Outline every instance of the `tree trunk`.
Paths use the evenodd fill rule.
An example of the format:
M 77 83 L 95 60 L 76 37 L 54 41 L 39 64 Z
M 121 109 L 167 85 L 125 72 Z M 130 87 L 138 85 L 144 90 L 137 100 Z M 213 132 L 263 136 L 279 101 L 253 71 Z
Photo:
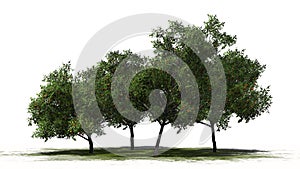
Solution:
M 90 136 L 88 135 L 89 149 L 89 153 L 93 154 L 94 152 L 93 142 Z
M 154 156 L 158 155 L 159 146 L 161 139 L 163 131 L 165 124 L 161 124 L 161 125 L 159 133 L 155 147 L 154 154 Z
M 211 127 L 212 137 L 213 148 L 213 152 L 216 152 L 217 150 L 216 140 L 215 135 L 214 123 L 211 123 Z
M 131 150 L 134 150 L 134 134 L 133 125 L 128 127 L 130 128 L 130 142 Z

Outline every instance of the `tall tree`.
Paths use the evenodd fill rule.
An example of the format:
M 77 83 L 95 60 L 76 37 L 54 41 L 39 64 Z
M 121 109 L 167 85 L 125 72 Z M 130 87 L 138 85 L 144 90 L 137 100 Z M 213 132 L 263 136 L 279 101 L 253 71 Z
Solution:
M 201 97 L 198 116 L 196 122 L 210 127 L 212 132 L 213 151 L 216 152 L 217 149 L 215 135 L 215 123 L 219 129 L 227 129 L 230 118 L 235 114 L 239 118 L 239 122 L 244 120 L 248 122 L 263 113 L 268 112 L 268 109 L 271 103 L 271 97 L 269 93 L 269 87 L 265 88 L 261 87 L 257 84 L 257 80 L 261 75 L 265 68 L 265 65 L 261 65 L 257 60 L 251 60 L 244 54 L 244 50 L 241 51 L 229 49 L 236 43 L 236 36 L 232 36 L 222 31 L 225 23 L 218 20 L 216 16 L 210 14 L 208 21 L 204 23 L 204 27 L 190 26 L 185 26 L 178 22 L 170 22 L 168 29 L 157 28 L 150 36 L 154 38 L 153 45 L 156 50 L 166 50 L 174 53 L 189 65 L 195 76 L 196 77 Z M 226 76 L 227 90 L 227 95 L 225 104 L 225 108 L 220 119 L 208 116 L 210 108 L 212 90 L 208 73 L 204 64 L 203 61 L 210 64 L 214 64 L 214 57 L 208 57 L 203 60 L 200 59 L 194 51 L 191 47 L 193 47 L 193 42 L 196 46 L 200 46 L 194 42 L 199 42 L 199 38 L 194 38 L 198 36 L 201 38 L 203 35 L 207 41 L 211 43 L 217 55 L 217 58 L 220 59 L 223 65 Z M 208 120 L 210 124 L 203 122 L 203 120 Z M 217 112 L 212 112 L 209 114 L 213 114 Z M 196 34 L 201 31 L 200 35 Z
M 217 124 L 218 130 L 222 129 L 226 130 L 231 117 L 235 116 L 239 118 L 238 122 L 246 121 L 246 123 L 254 119 L 262 114 L 267 112 L 271 104 L 271 96 L 269 93 L 269 85 L 265 88 L 259 86 L 257 81 L 264 71 L 266 66 L 259 63 L 258 60 L 251 60 L 244 52 L 245 50 L 232 49 L 232 46 L 236 44 L 236 35 L 232 36 L 223 31 L 225 22 L 220 22 L 216 15 L 208 15 L 209 18 L 207 22 L 204 22 L 203 32 L 216 49 L 218 56 L 222 62 L 226 76 L 227 90 L 227 94 L 225 108 L 221 118 Z M 216 143 L 214 125 L 210 124 L 212 131 L 213 152 L 216 152 L 217 148 Z

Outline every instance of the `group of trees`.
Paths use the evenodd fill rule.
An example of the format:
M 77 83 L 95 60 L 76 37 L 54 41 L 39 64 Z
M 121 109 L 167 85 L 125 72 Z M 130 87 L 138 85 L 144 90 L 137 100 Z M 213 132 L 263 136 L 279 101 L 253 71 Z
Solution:
M 30 114 L 29 125 L 35 124 L 37 127 L 33 136 L 47 140 L 53 137 L 64 138 L 74 138 L 79 136 L 87 140 L 90 146 L 90 153 L 93 153 L 93 143 L 91 138 L 91 134 L 95 133 L 99 135 L 103 134 L 103 125 L 126 129 L 128 128 L 130 132 L 130 141 L 131 149 L 134 149 L 134 128 L 138 122 L 142 121 L 145 117 L 149 117 L 150 121 L 159 123 L 160 127 L 154 153 L 157 153 L 161 137 L 165 126 L 170 124 L 179 130 L 183 129 L 188 125 L 199 123 L 211 128 L 212 134 L 213 152 L 217 151 L 215 132 L 215 126 L 219 130 L 226 130 L 231 117 L 238 117 L 238 122 L 248 122 L 253 119 L 268 111 L 271 104 L 271 97 L 269 93 L 269 87 L 263 88 L 258 85 L 257 81 L 267 66 L 261 64 L 256 60 L 252 60 L 246 55 L 243 50 L 234 49 L 233 46 L 236 42 L 236 36 L 232 36 L 223 31 L 224 23 L 219 21 L 217 17 L 213 15 L 209 15 L 208 21 L 204 23 L 204 27 L 190 26 L 185 26 L 178 22 L 170 21 L 170 26 L 166 29 L 158 28 L 154 30 L 150 36 L 154 39 L 152 42 L 155 49 L 156 58 L 151 58 L 137 55 L 129 50 L 121 52 L 117 51 L 109 52 L 106 56 L 106 60 L 102 60 L 93 67 L 73 75 L 70 62 L 66 64 L 44 77 L 43 81 L 45 84 L 41 86 L 41 90 L 36 97 L 31 99 L 28 111 Z M 163 58 L 167 62 L 173 62 L 172 57 L 169 57 L 169 53 L 174 54 L 187 64 L 195 77 L 198 86 L 198 90 L 201 97 L 197 117 L 195 121 L 189 120 L 179 123 L 174 123 L 177 117 L 184 104 L 180 99 L 180 87 L 171 75 L 161 70 L 155 69 L 147 69 L 138 73 L 132 80 L 129 87 L 129 94 L 132 105 L 141 112 L 148 112 L 146 113 L 134 114 L 134 118 L 126 118 L 132 116 L 131 112 L 126 112 L 120 113 L 114 104 L 113 97 L 116 91 L 112 90 L 113 77 L 115 72 L 119 65 L 129 57 L 134 59 L 125 63 L 125 65 L 144 66 L 148 64 L 156 64 L 158 58 Z M 91 119 L 82 119 L 81 113 L 75 112 L 72 96 L 72 85 L 83 86 L 91 73 L 96 71 L 95 86 L 95 92 L 97 104 L 101 111 L 101 117 L 96 115 Z M 212 118 L 209 114 L 215 113 L 210 111 L 212 85 L 204 62 L 208 62 L 213 65 L 215 57 L 222 63 L 224 70 L 226 79 L 226 97 L 225 106 L 219 118 Z M 187 45 L 188 42 L 200 42 L 198 40 L 210 42 L 216 54 L 201 60 L 191 45 Z M 156 100 L 165 100 L 166 103 L 162 113 L 157 116 L 157 112 L 149 111 L 153 101 L 148 96 L 152 94 L 154 89 L 159 89 L 155 96 L 164 98 Z M 90 92 L 80 91 L 79 93 L 83 98 Z M 82 99 L 85 103 L 80 104 L 89 104 L 89 99 Z M 126 75 L 119 77 L 118 81 L 127 78 Z M 202 36 L 198 36 L 200 31 Z M 188 108 L 184 112 L 188 113 Z M 87 121 L 85 125 L 82 121 Z

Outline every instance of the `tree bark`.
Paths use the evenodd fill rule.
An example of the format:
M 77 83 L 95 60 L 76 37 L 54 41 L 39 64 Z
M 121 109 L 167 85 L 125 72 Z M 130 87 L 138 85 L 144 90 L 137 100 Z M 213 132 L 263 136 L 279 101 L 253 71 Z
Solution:
M 214 123 L 210 123 L 212 124 L 209 126 L 211 126 L 212 138 L 213 148 L 213 152 L 216 152 L 217 151 L 217 147 L 215 135 Z
M 154 156 L 158 155 L 159 146 L 161 139 L 163 131 L 165 124 L 161 124 L 161 125 L 158 137 L 155 147 L 154 154 Z
M 133 125 L 131 125 L 129 126 L 130 130 L 130 142 L 131 150 L 134 150 L 134 134 Z
M 88 135 L 89 149 L 89 153 L 91 154 L 95 153 L 94 152 L 93 142 L 90 136 Z

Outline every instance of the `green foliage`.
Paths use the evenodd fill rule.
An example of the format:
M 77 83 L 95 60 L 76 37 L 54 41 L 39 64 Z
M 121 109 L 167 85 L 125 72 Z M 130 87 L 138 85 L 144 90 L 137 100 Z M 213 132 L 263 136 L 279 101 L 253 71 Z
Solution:
M 165 72 L 161 70 L 155 69 L 147 69 L 136 76 L 133 80 L 132 84 L 138 87 L 133 90 L 132 99 L 136 106 L 147 110 L 151 106 L 156 106 L 150 104 L 149 96 L 153 90 L 158 89 L 162 92 L 157 95 L 162 100 L 165 95 L 167 101 L 166 106 L 163 102 L 155 104 L 160 107 L 154 109 L 158 110 L 158 111 L 154 112 L 148 112 L 148 116 L 152 122 L 157 122 L 160 124 L 166 125 L 175 121 L 180 110 L 179 108 L 180 102 L 180 94 L 177 83 L 176 83 L 174 78 Z M 159 109 L 165 105 L 165 109 L 160 112 Z
M 102 60 L 97 65 L 80 72 L 73 78 L 70 61 L 43 78 L 45 84 L 41 86 L 41 91 L 37 94 L 36 98 L 32 98 L 28 110 L 30 115 L 29 124 L 38 126 L 33 136 L 47 140 L 53 137 L 64 138 L 73 138 L 78 135 L 82 136 L 85 134 L 89 137 L 93 132 L 99 135 L 103 134 L 102 128 L 104 122 L 113 127 L 130 127 L 133 138 L 133 126 L 147 117 L 161 125 L 161 134 L 164 126 L 170 124 L 180 130 L 194 123 L 192 118 L 186 117 L 187 121 L 175 122 L 181 111 L 183 116 L 192 112 L 187 103 L 181 100 L 180 86 L 170 74 L 155 68 L 146 69 L 137 73 L 128 87 L 130 100 L 133 106 L 141 112 L 147 112 L 147 114 L 135 114 L 129 111 L 120 113 L 115 106 L 113 98 L 118 93 L 125 97 L 126 93 L 122 88 L 111 89 L 115 73 L 122 63 L 124 70 L 154 65 L 168 65 L 173 64 L 179 76 L 188 76 L 185 72 L 186 67 L 179 67 L 174 58 L 169 55 L 178 56 L 192 72 L 195 78 L 200 96 L 200 102 L 196 122 L 201 124 L 203 120 L 208 120 L 213 124 L 217 123 L 218 129 L 226 129 L 232 116 L 238 117 L 238 122 L 248 122 L 267 112 L 271 104 L 270 87 L 260 87 L 257 82 L 266 68 L 256 60 L 251 59 L 245 54 L 245 50 L 234 49 L 237 38 L 223 31 L 224 22 L 220 22 L 215 15 L 208 15 L 208 21 L 204 23 L 204 28 L 191 25 L 185 26 L 181 22 L 171 21 L 167 29 L 158 28 L 154 30 L 151 35 L 156 58 L 143 57 L 133 53 L 129 50 L 121 52 L 117 51 L 109 52 L 106 56 L 106 61 Z M 209 77 L 209 70 L 217 72 L 221 70 L 214 68 L 217 60 L 221 61 L 226 77 L 227 92 L 224 112 L 218 121 L 209 116 L 212 99 L 212 81 Z M 161 100 L 164 96 L 167 104 L 161 114 L 157 111 L 151 112 L 150 108 L 155 101 Z M 128 77 L 126 73 L 119 75 L 115 83 L 121 86 Z M 161 93 L 154 96 L 162 98 L 150 100 L 154 89 L 160 89 Z M 81 100 L 73 103 L 72 95 Z M 158 103 L 156 111 L 165 103 Z M 94 93 L 96 97 L 96 101 L 90 98 Z M 126 102 L 120 102 L 121 106 L 126 107 Z M 72 84 L 76 91 L 72 94 Z M 75 114 L 74 104 L 78 109 Z M 198 58 L 199 52 L 202 57 Z M 222 77 L 213 77 L 217 79 Z M 130 56 L 131 60 L 127 60 Z
M 252 60 L 244 54 L 244 50 L 240 51 L 236 49 L 230 49 L 236 42 L 236 35 L 232 36 L 222 31 L 225 23 L 219 21 L 215 15 L 208 15 L 208 21 L 204 23 L 204 27 L 190 26 L 191 25 L 185 26 L 178 22 L 171 21 L 169 27 L 165 29 L 159 28 L 155 29 L 151 35 L 151 37 L 155 39 L 151 42 L 159 55 L 163 51 L 168 51 L 173 53 L 187 63 L 194 74 L 196 78 L 198 85 L 201 98 L 197 122 L 200 122 L 204 120 L 209 120 L 208 113 L 210 108 L 211 98 L 211 86 L 209 77 L 203 61 L 206 61 L 213 64 L 214 57 L 208 57 L 201 60 L 194 51 L 196 50 L 192 42 L 201 42 L 201 36 L 205 35 L 206 41 L 211 43 L 217 52 L 217 56 L 221 61 L 223 65 L 226 77 L 227 89 L 227 94 L 225 106 L 225 109 L 221 118 L 217 123 L 219 128 L 226 129 L 231 118 L 235 113 L 235 116 L 239 117 L 239 122 L 243 121 L 248 122 L 263 113 L 267 112 L 271 104 L 271 97 L 269 93 L 269 87 L 263 88 L 258 85 L 257 81 L 265 69 L 266 65 L 262 65 L 256 60 Z M 200 30 L 204 35 L 195 35 Z M 196 46 L 202 46 L 197 43 Z
M 213 45 L 218 52 L 228 47 L 230 47 L 235 44 L 237 39 L 236 35 L 232 36 L 227 34 L 226 32 L 222 32 L 223 27 L 224 29 L 225 22 L 220 22 L 216 15 L 208 15 L 208 21 L 206 22 L 204 22 L 204 27 L 202 28 L 200 28 L 205 35 L 208 39 Z
M 108 53 L 106 56 L 107 61 L 103 61 L 99 62 L 96 68 L 97 69 L 95 93 L 96 94 L 97 102 L 101 111 L 101 112 L 109 126 L 113 126 L 118 128 L 120 127 L 124 127 L 124 129 L 135 126 L 138 123 L 136 122 L 141 120 L 145 117 L 141 115 L 132 117 L 133 115 L 132 116 L 131 112 L 124 112 L 127 116 L 125 117 L 121 114 L 120 113 L 115 106 L 112 96 L 115 94 L 112 92 L 111 87 L 113 76 L 116 70 L 119 65 L 125 58 L 129 57 L 134 58 L 135 61 L 131 62 L 126 62 L 124 65 L 129 66 L 133 64 L 139 65 L 144 63 L 145 61 L 144 59 L 128 50 L 122 52 L 116 51 Z M 132 85 L 130 87 L 130 94 L 131 96 L 133 91 L 139 91 L 136 89 L 141 87 Z M 116 83 L 122 83 L 122 79 L 127 78 L 126 74 L 120 76 Z M 124 92 L 116 88 L 114 92 Z M 134 121 L 130 120 L 131 119 L 136 119 Z M 130 117 L 129 119 L 126 117 Z
M 225 107 L 225 111 L 220 122 L 219 126 L 226 130 L 228 125 L 228 121 L 232 114 L 235 114 L 239 119 L 238 123 L 243 121 L 248 122 L 254 119 L 262 114 L 267 112 L 271 104 L 271 97 L 269 93 L 269 86 L 265 88 L 261 87 L 257 84 L 257 81 L 267 66 L 261 64 L 256 60 L 251 60 L 248 56 L 244 54 L 244 50 L 241 51 L 237 50 L 229 50 L 225 52 L 221 59 L 223 63 L 226 75 L 228 89 L 227 94 L 227 98 Z
M 43 81 L 46 85 L 41 85 L 41 91 L 37 94 L 36 98 L 31 98 L 31 102 L 28 109 L 28 113 L 30 114 L 29 121 L 29 125 L 35 124 L 37 127 L 32 137 L 38 137 L 47 140 L 53 137 L 64 138 L 74 138 L 78 134 L 83 134 L 83 131 L 77 119 L 72 101 L 72 81 L 71 66 L 70 62 L 52 72 L 48 75 L 44 77 Z
M 33 134 L 33 137 L 41 138 L 46 141 L 52 137 L 63 138 L 71 138 L 75 140 L 75 136 L 79 136 L 87 140 L 90 139 L 90 134 L 95 133 L 99 135 L 103 134 L 102 127 L 103 127 L 102 122 L 98 119 L 92 121 L 88 120 L 89 125 L 85 126 L 85 130 L 84 131 L 81 124 L 86 124 L 84 120 L 74 109 L 72 87 L 73 83 L 77 84 L 82 84 L 88 75 L 87 72 L 83 73 L 79 73 L 75 82 L 73 79 L 72 71 L 70 62 L 66 63 L 68 64 L 63 64 L 59 69 L 55 70 L 48 75 L 43 78 L 44 85 L 41 85 L 41 90 L 35 98 L 31 98 L 31 102 L 29 105 L 28 112 L 30 116 L 28 120 L 30 126 L 34 124 L 37 127 Z M 84 96 L 83 100 L 88 100 L 88 96 Z M 80 90 L 80 95 L 86 91 Z M 86 135 L 87 137 L 83 136 Z

